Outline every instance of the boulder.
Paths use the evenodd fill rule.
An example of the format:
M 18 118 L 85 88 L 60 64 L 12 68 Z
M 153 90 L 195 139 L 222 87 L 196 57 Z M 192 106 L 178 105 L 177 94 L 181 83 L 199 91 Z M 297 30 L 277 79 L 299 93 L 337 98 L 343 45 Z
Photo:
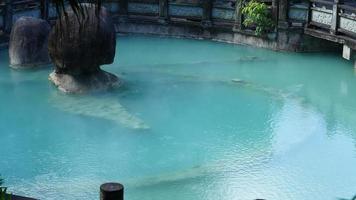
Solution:
M 49 80 L 53 82 L 55 86 L 57 86 L 59 90 L 68 93 L 85 93 L 99 91 L 104 91 L 113 88 L 118 88 L 122 83 L 118 77 L 110 73 L 106 72 L 102 70 L 98 70 L 97 72 L 81 74 L 79 75 L 75 75 L 62 73 L 52 72 L 49 76 Z
M 16 68 L 27 68 L 50 63 L 50 58 L 48 52 L 48 38 L 51 28 L 47 21 L 41 19 L 30 17 L 20 17 L 15 23 L 12 28 L 10 36 L 9 46 L 9 50 L 10 66 Z
M 55 66 L 55 70 L 50 76 L 50 80 L 63 91 L 72 93 L 104 90 L 119 86 L 121 82 L 116 76 L 100 69 L 100 65 L 110 64 L 114 61 L 116 46 L 116 35 L 113 23 L 108 11 L 103 6 L 99 11 L 95 5 L 91 4 L 82 4 L 83 12 L 75 14 L 72 10 L 68 10 L 67 16 L 63 15 L 59 20 L 58 18 L 55 26 L 51 32 L 49 38 L 49 45 L 48 47 L 50 56 Z

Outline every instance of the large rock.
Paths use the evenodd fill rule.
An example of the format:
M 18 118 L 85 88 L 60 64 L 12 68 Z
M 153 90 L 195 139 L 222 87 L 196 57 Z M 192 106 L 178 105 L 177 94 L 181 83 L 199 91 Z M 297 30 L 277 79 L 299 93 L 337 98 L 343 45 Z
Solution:
M 101 91 L 119 87 L 122 83 L 118 77 L 110 73 L 106 72 L 102 70 L 98 70 L 97 72 L 93 73 L 87 73 L 78 75 L 74 75 L 62 73 L 56 73 L 55 71 L 50 74 L 49 78 L 58 88 L 60 90 L 67 93 L 84 93 L 96 91 Z
M 48 36 L 51 28 L 47 21 L 41 19 L 30 17 L 22 17 L 17 20 L 13 26 L 11 31 L 9 45 L 9 49 L 10 65 L 15 68 L 22 68 L 33 67 L 38 65 L 49 64 L 50 60 L 48 52 Z
M 63 15 L 60 19 L 58 19 L 55 26 L 50 34 L 48 47 L 50 56 L 55 66 L 55 70 L 50 76 L 50 80 L 63 91 L 72 93 L 104 90 L 121 85 L 120 81 L 115 75 L 105 72 L 100 69 L 100 65 L 110 64 L 114 61 L 116 45 L 116 37 L 114 25 L 108 11 L 102 7 L 98 13 L 96 6 L 90 4 L 82 4 L 84 15 L 80 13 L 77 16 L 72 10 L 68 10 L 67 16 Z

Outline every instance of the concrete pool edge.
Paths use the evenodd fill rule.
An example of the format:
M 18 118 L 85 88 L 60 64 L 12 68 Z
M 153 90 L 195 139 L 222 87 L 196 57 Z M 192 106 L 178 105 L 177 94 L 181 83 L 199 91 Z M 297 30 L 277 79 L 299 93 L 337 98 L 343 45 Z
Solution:
M 171 21 L 168 23 L 159 23 L 156 19 L 146 20 L 132 18 L 128 18 L 120 16 L 113 16 L 115 23 L 115 30 L 118 35 L 123 34 L 153 35 L 180 38 L 204 40 L 208 40 L 238 45 L 246 45 L 258 48 L 270 49 L 276 51 L 299 52 L 318 52 L 337 51 L 342 49 L 338 44 L 323 40 L 304 34 L 304 30 L 303 27 L 291 27 L 284 29 L 278 29 L 278 31 L 262 37 L 255 36 L 253 32 L 244 30 L 244 31 L 227 28 L 222 26 L 214 25 L 210 27 L 205 27 L 199 24 L 195 24 L 191 22 L 181 22 Z M 5 36 L 0 37 L 0 50 L 7 49 L 8 47 L 8 37 Z
M 118 20 L 115 24 L 115 29 L 118 34 L 134 34 L 153 35 L 192 39 L 217 41 L 220 42 L 238 45 L 246 45 L 258 48 L 270 49 L 276 51 L 301 52 L 312 52 L 335 51 L 340 48 L 334 43 L 333 43 L 308 36 L 303 33 L 303 28 L 291 28 L 283 30 L 280 30 L 276 33 L 263 37 L 258 37 L 251 33 L 216 27 L 205 28 L 200 26 L 195 26 L 191 24 L 174 23 L 164 24 L 131 19 L 129 20 Z

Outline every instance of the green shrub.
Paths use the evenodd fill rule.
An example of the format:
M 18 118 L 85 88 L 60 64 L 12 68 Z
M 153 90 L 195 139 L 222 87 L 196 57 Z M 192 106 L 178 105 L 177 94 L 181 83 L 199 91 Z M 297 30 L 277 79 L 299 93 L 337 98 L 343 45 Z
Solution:
M 252 0 L 249 2 L 243 7 L 242 12 L 245 16 L 243 23 L 246 26 L 254 26 L 256 27 L 255 32 L 255 34 L 259 36 L 264 34 L 273 29 L 275 25 L 268 11 L 268 7 L 265 3 L 257 2 L 256 0 Z
M 7 194 L 7 187 L 3 187 L 2 185 L 4 182 L 2 178 L 1 177 L 0 175 L 0 200 L 11 200 L 11 198 L 12 198 L 10 194 Z

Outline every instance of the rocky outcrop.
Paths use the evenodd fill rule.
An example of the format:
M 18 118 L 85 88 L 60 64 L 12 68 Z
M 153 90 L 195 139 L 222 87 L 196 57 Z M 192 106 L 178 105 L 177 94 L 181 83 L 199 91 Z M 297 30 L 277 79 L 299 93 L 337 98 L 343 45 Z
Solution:
M 27 68 L 50 63 L 50 60 L 48 52 L 48 36 L 51 28 L 47 21 L 41 19 L 30 17 L 20 17 L 15 23 L 12 28 L 10 36 L 9 47 L 10 66 L 16 68 Z
M 58 88 L 60 90 L 67 93 L 84 93 L 96 91 L 102 91 L 110 89 L 119 87 L 122 83 L 118 77 L 110 73 L 106 72 L 102 70 L 99 70 L 95 72 L 76 75 L 62 73 L 52 72 L 49 77 L 49 80 L 53 82 Z
M 55 70 L 50 76 L 50 80 L 63 91 L 72 93 L 85 92 L 110 89 L 109 88 L 120 86 L 120 80 L 114 75 L 100 69 L 100 65 L 110 64 L 114 61 L 116 45 L 116 36 L 114 26 L 108 12 L 104 7 L 99 10 L 93 4 L 82 4 L 83 9 L 83 13 L 76 14 L 71 10 L 67 12 L 67 16 L 63 15 L 60 19 L 58 19 L 55 26 L 50 34 L 48 47 L 50 56 L 55 66 Z

